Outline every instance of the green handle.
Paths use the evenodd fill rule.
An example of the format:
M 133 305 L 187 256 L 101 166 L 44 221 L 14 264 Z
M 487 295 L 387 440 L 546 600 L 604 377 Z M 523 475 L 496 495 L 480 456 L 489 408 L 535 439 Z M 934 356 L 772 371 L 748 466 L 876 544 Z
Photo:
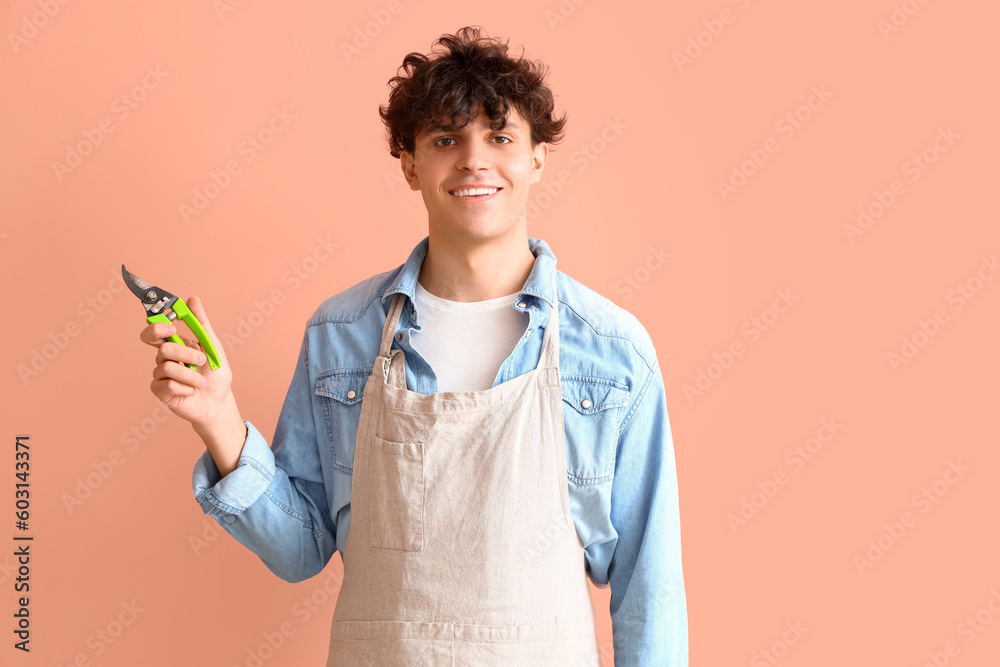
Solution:
M 196 336 L 208 358 L 211 370 L 217 370 L 221 365 L 220 359 L 214 346 L 195 315 L 190 310 L 182 299 L 178 298 L 172 306 L 173 311 L 179 319 L 186 323 Z M 170 323 L 170 319 L 165 314 L 161 313 L 147 318 L 147 323 L 162 322 Z M 171 336 L 168 340 L 181 345 L 185 345 L 181 338 L 176 334 Z M 196 369 L 195 364 L 185 364 L 192 369 Z

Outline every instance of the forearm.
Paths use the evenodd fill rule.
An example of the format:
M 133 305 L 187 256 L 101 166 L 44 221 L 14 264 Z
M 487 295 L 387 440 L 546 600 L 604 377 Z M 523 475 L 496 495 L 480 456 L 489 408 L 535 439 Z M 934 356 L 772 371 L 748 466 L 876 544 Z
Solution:
M 237 406 L 233 393 L 230 391 L 224 406 L 214 420 L 208 424 L 203 425 L 193 424 L 194 430 L 202 440 L 212 457 L 222 477 L 232 472 L 236 467 L 248 434 L 246 426 Z

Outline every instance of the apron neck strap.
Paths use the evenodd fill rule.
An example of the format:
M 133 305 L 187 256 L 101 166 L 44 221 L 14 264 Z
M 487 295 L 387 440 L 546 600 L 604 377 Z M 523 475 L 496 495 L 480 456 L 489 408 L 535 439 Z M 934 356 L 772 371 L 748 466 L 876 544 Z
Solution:
M 538 366 L 541 368 L 559 368 L 559 332 L 558 299 L 556 305 L 549 308 L 549 315 L 544 327 L 543 341 L 541 354 Z
M 393 295 L 383 329 L 379 354 L 374 363 L 372 372 L 373 376 L 382 378 L 384 382 L 402 388 L 406 388 L 404 364 L 398 363 L 393 366 L 389 363 L 394 356 L 401 355 L 403 351 L 399 349 L 393 350 L 392 346 L 400 316 L 403 307 L 405 294 L 398 292 Z
M 398 324 L 403 307 L 405 294 L 401 292 L 396 292 L 393 295 L 385 323 L 383 329 L 379 353 L 381 357 L 389 357 Z

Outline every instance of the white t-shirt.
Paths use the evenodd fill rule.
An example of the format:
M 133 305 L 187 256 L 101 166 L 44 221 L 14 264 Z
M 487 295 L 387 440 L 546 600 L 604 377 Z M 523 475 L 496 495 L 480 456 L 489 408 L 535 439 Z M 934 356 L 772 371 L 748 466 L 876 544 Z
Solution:
M 427 361 L 436 374 L 439 392 L 450 391 L 480 391 L 492 387 L 500 366 L 510 354 L 526 329 L 529 319 L 528 313 L 515 311 L 511 306 L 519 292 L 489 300 L 473 302 L 458 302 L 444 299 L 429 293 L 417 282 L 415 290 L 415 298 L 421 330 L 411 333 L 411 344 Z

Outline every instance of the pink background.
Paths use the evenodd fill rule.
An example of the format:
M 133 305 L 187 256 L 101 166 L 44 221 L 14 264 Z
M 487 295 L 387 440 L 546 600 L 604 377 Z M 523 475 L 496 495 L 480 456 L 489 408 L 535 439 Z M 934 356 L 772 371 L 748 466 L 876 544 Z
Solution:
M 431 0 L 342 4 L 258 2 L 95 3 L 16 0 L 0 7 L 0 146 L 0 275 L 4 284 L 3 437 L 0 525 L 0 664 L 178 665 L 318 665 L 324 660 L 335 601 L 339 556 L 317 578 L 293 585 L 281 581 L 201 512 L 191 496 L 190 469 L 203 447 L 186 422 L 164 414 L 148 389 L 155 352 L 136 338 L 144 323 L 140 305 L 115 279 L 123 262 L 138 275 L 183 296 L 201 295 L 217 332 L 249 337 L 227 347 L 242 413 L 270 438 L 292 373 L 304 322 L 321 300 L 375 273 L 396 267 L 426 232 L 426 211 L 386 149 L 377 110 L 403 57 L 466 25 L 477 24 L 548 65 L 558 113 L 569 112 L 568 132 L 534 189 L 529 235 L 546 239 L 564 271 L 635 314 L 653 337 L 665 379 L 679 473 L 692 665 L 715 665 L 995 665 L 1000 649 L 997 414 L 998 232 L 997 5 L 979 2 L 800 2 L 508 3 L 474 11 Z M 31 436 L 31 654 L 13 650 L 14 437 Z M 231 161 L 239 169 L 188 222 L 180 212 Z M 607 665 L 612 664 L 608 591 L 593 590 Z M 295 116 L 254 153 L 242 143 L 268 126 L 275 108 Z M 312 261 L 319 237 L 339 245 L 327 261 Z M 67 171 L 53 167 L 80 145 L 85 155 Z M 274 655 L 260 646 L 290 628 Z M 363 47 L 346 57 L 342 46 L 357 39 Z M 859 206 L 876 216 L 858 227 Z

